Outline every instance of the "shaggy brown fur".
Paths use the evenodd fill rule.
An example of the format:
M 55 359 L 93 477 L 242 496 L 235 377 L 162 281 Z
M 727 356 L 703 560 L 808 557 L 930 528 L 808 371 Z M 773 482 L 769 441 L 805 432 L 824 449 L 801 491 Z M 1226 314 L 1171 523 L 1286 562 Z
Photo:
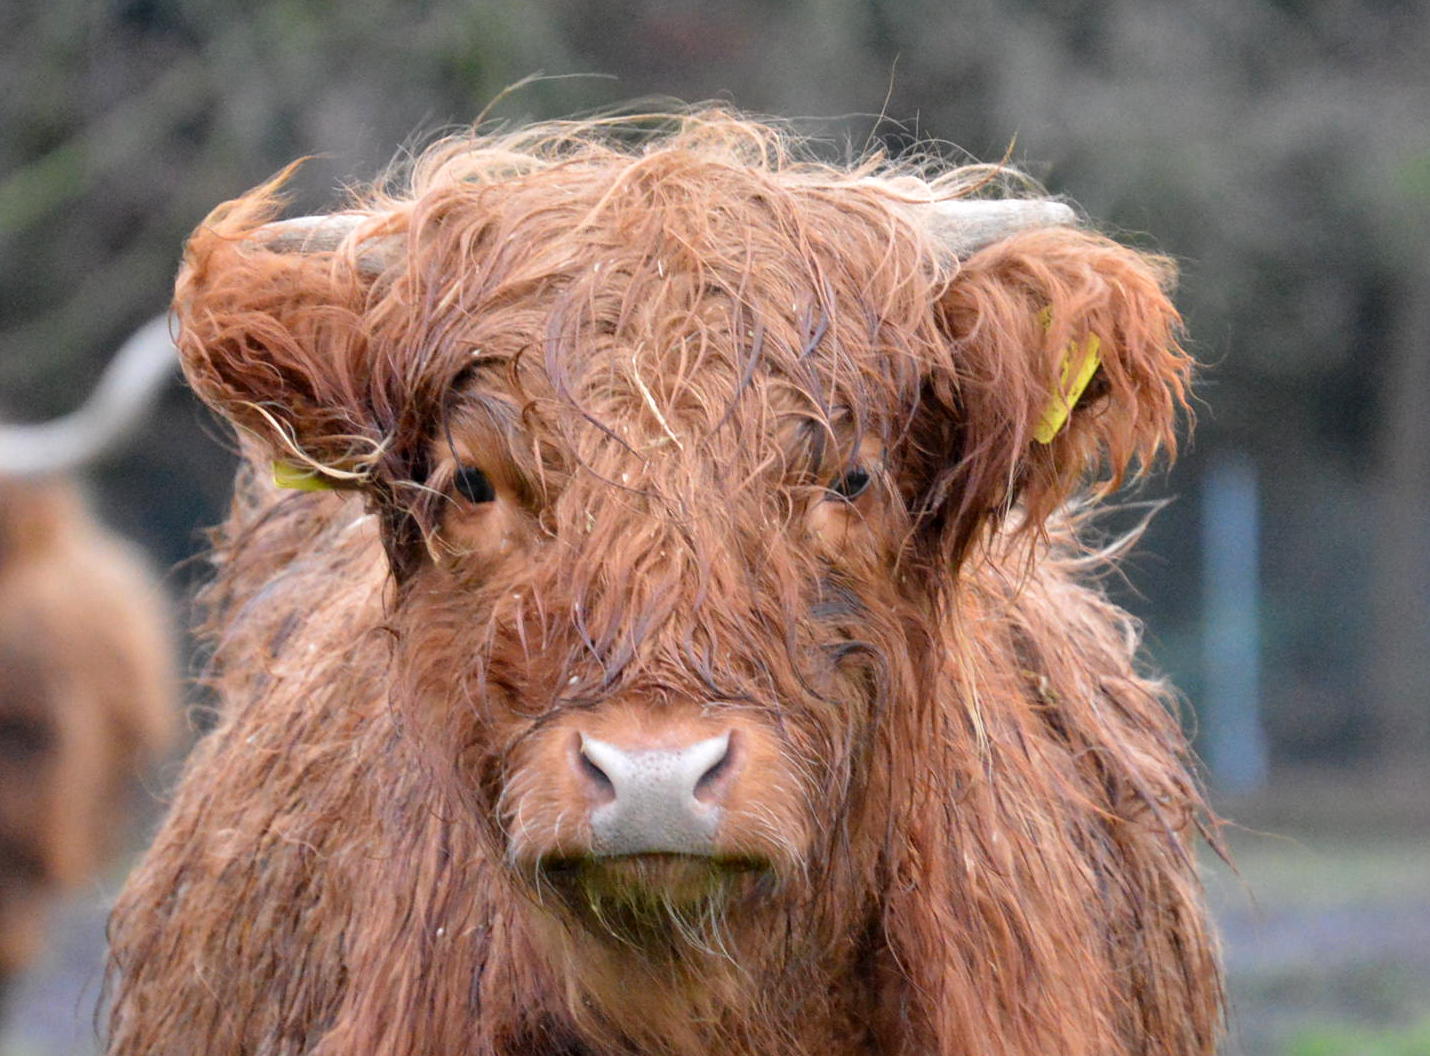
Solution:
M 115 908 L 111 1054 L 783 1054 L 1187 1056 L 1212 1052 L 1219 1020 L 1219 973 L 1189 853 L 1204 812 L 1164 684 L 1139 672 L 1136 626 L 1087 582 L 1098 566 L 1057 508 L 1089 477 L 1105 489 L 1170 445 L 1190 362 L 1177 345 L 1167 263 L 1073 228 L 1028 231 L 955 262 L 932 239 L 910 199 L 970 192 L 989 180 L 983 169 L 916 183 L 878 159 L 843 169 L 798 160 L 789 137 L 727 114 L 703 113 L 653 138 L 568 125 L 445 141 L 418 160 L 407 190 L 359 197 L 361 224 L 333 252 L 285 252 L 260 230 L 277 212 L 276 183 L 219 208 L 191 238 L 177 291 L 185 368 L 199 393 L 246 432 L 250 451 L 207 597 L 222 722 L 194 753 L 168 822 Z M 593 857 L 587 811 L 568 765 L 574 731 L 603 736 L 654 730 L 737 730 L 747 758 L 712 859 Z M 1031 438 L 1068 346 L 1099 335 L 1104 364 L 1069 425 L 1049 446 Z M 346 494 L 281 493 L 265 480 L 272 457 L 304 462 Z M 463 466 L 482 470 L 496 497 L 469 502 L 454 483 Z M 871 483 L 851 499 L 830 490 L 855 468 Z
M 0 985 L 25 965 L 39 949 L 47 906 L 57 893 L 91 877 L 115 846 L 128 810 L 127 790 L 142 765 L 153 761 L 170 743 L 176 715 L 173 655 L 166 606 L 153 577 L 137 555 L 97 525 L 71 483 L 62 480 L 22 481 L 0 478 Z

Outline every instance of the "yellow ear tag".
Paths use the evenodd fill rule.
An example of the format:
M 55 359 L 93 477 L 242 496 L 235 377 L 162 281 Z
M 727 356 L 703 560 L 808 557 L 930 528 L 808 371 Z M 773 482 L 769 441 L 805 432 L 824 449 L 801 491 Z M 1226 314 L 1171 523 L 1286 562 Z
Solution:
M 321 475 L 309 467 L 284 460 L 275 460 L 272 464 L 272 478 L 275 485 L 280 488 L 310 492 L 338 490 L 334 482 L 329 478 Z
M 1043 444 L 1051 443 L 1064 426 L 1072 410 L 1084 392 L 1101 363 L 1100 340 L 1096 334 L 1090 334 L 1082 345 L 1080 362 L 1074 367 L 1074 358 L 1079 349 L 1074 341 L 1064 354 L 1057 387 L 1034 429 L 1034 439 Z

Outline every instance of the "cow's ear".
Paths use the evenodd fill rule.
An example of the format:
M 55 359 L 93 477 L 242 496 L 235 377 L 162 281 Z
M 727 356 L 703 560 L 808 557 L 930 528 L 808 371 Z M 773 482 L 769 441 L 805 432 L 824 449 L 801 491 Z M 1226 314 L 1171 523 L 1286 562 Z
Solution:
M 1160 452 L 1175 453 L 1177 418 L 1187 409 L 1186 393 L 1192 361 L 1179 345 L 1180 319 L 1168 296 L 1175 272 L 1171 262 L 1074 228 L 1054 227 L 1014 234 L 962 260 L 936 307 L 948 344 L 948 360 L 930 376 L 928 396 L 941 423 L 922 448 L 941 447 L 945 461 L 933 474 L 925 505 L 957 557 L 990 521 L 1018 507 L 1021 524 L 1036 531 L 1073 490 L 1088 483 L 1104 494 L 1149 466 Z
M 178 343 L 185 372 L 200 397 L 261 442 L 279 468 L 280 482 L 318 487 L 352 487 L 366 481 L 380 461 L 390 428 L 389 414 L 372 392 L 373 348 L 362 316 L 379 270 L 372 266 L 364 216 L 349 213 L 315 220 L 273 222 L 281 202 L 275 192 L 287 174 L 215 210 L 190 238 L 176 288 L 175 309 L 180 325 Z

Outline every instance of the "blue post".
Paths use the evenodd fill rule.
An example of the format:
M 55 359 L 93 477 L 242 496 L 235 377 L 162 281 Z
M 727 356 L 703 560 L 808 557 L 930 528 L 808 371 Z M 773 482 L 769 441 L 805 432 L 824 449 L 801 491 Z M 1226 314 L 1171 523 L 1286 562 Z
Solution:
M 1255 792 L 1264 786 L 1268 773 L 1267 748 L 1259 711 L 1260 649 L 1257 480 L 1255 468 L 1247 457 L 1239 453 L 1216 456 L 1206 476 L 1203 493 L 1203 646 L 1204 686 L 1201 716 L 1204 752 L 1215 787 L 1236 794 Z

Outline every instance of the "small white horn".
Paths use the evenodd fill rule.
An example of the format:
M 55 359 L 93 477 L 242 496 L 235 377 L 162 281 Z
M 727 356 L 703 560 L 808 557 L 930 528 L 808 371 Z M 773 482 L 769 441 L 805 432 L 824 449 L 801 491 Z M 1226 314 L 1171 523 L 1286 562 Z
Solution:
M 299 217 L 270 223 L 260 228 L 248 242 L 278 253 L 313 253 L 334 251 L 367 217 L 360 214 L 348 213 Z M 364 275 L 377 276 L 396 260 L 401 248 L 400 236 L 388 235 L 364 240 L 358 256 L 358 268 Z
M 26 477 L 68 472 L 98 457 L 106 449 L 110 448 L 139 422 L 178 363 L 177 351 L 170 336 L 169 317 L 161 316 L 145 324 L 127 339 L 102 375 L 90 398 L 78 409 L 65 416 L 45 423 L 0 426 L 0 473 Z
M 918 208 L 925 210 L 930 231 L 952 256 L 962 259 L 991 244 L 1020 231 L 1039 228 L 1076 225 L 1077 218 L 1074 210 L 1064 203 L 1045 199 L 1019 199 L 985 200 L 954 199 L 927 203 Z

